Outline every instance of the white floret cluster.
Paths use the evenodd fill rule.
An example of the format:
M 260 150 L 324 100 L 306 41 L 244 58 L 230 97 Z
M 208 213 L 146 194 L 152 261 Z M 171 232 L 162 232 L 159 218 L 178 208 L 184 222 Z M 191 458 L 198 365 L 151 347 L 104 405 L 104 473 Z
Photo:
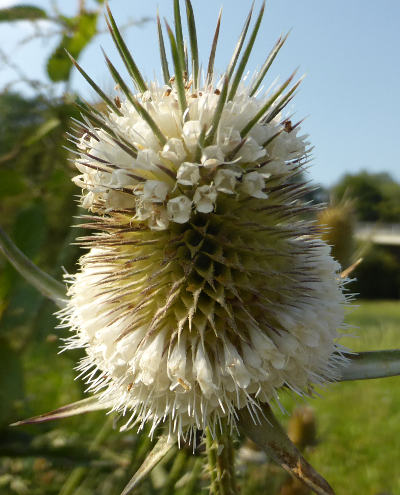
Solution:
M 168 228 L 169 222 L 187 223 L 195 212 L 210 213 L 215 210 L 219 195 L 234 195 L 239 198 L 243 197 L 266 198 L 265 183 L 272 175 L 290 172 L 288 161 L 292 161 L 303 156 L 306 148 L 305 136 L 297 136 L 297 129 L 287 133 L 280 114 L 267 123 L 257 123 L 245 138 L 239 133 L 264 104 L 264 99 L 250 96 L 244 85 L 233 100 L 225 104 L 214 143 L 202 146 L 202 135 L 206 141 L 221 92 L 212 88 L 187 93 L 187 110 L 185 118 L 181 117 L 176 90 L 172 87 L 154 85 L 144 94 L 137 96 L 166 138 L 164 144 L 160 141 L 128 100 L 120 104 L 120 116 L 111 111 L 106 118 L 109 129 L 133 144 L 138 150 L 136 158 L 116 145 L 109 133 L 90 125 L 90 132 L 82 136 L 79 145 L 81 152 L 77 167 L 82 174 L 75 178 L 75 182 L 86 191 L 83 200 L 83 206 L 94 211 L 105 210 L 131 209 L 138 220 L 145 221 L 152 230 L 163 230 Z

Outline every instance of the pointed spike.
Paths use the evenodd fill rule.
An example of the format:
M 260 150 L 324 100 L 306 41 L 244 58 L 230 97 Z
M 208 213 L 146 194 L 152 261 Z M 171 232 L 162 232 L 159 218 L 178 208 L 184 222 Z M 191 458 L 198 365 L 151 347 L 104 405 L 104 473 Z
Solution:
M 152 470 L 164 457 L 175 444 L 175 441 L 172 441 L 167 434 L 163 434 L 158 440 L 156 444 L 151 451 L 146 457 L 143 463 L 138 470 L 131 479 L 124 489 L 121 495 L 127 495 L 132 492 L 133 489 L 137 487 Z
M 272 136 L 266 141 L 262 144 L 262 147 L 266 147 L 274 140 L 280 135 L 284 132 L 284 129 L 281 129 Z
M 134 82 L 138 90 L 143 93 L 148 89 L 146 84 L 131 54 L 126 45 L 115 21 L 109 6 L 106 2 L 106 7 L 108 15 L 108 19 L 105 15 L 106 22 L 111 34 L 115 44 L 126 67 Z
M 300 452 L 287 436 L 279 423 L 274 416 L 270 407 L 266 404 L 261 404 L 261 410 L 258 415 L 259 424 L 255 424 L 254 418 L 246 407 L 238 411 L 239 417 L 239 427 L 241 431 L 253 441 L 282 467 L 292 475 L 296 477 L 318 495 L 334 495 L 334 491 L 324 478 L 318 473 L 314 469 L 304 458 Z
M 242 138 L 245 137 L 254 126 L 264 116 L 267 111 L 282 93 L 285 90 L 292 80 L 297 70 L 278 88 L 278 89 L 267 101 L 252 119 L 248 123 L 241 131 Z
M 265 0 L 262 5 L 258 16 L 252 32 L 248 43 L 241 59 L 234 78 L 228 98 L 229 101 L 233 99 L 236 93 L 244 72 L 246 66 L 252 50 L 254 45 L 255 40 L 262 20 L 265 8 Z
M 180 108 L 183 116 L 186 110 L 187 104 L 185 90 L 183 73 L 183 69 L 175 38 L 171 28 L 170 28 L 169 24 L 165 21 L 171 47 L 171 51 L 175 69 L 175 81 L 178 97 Z
M 157 25 L 159 45 L 160 55 L 163 74 L 165 84 L 169 85 L 170 83 L 171 76 L 170 75 L 168 64 L 165 47 L 163 34 L 162 31 L 161 21 L 160 20 L 159 14 L 157 11 Z
M 97 93 L 114 112 L 121 116 L 123 115 L 113 101 L 109 98 L 107 96 L 90 77 L 81 67 L 68 51 L 66 50 L 68 56 L 73 64 L 78 70 L 86 80 Z
M 223 84 L 222 88 L 216 108 L 213 116 L 213 120 L 204 141 L 205 146 L 211 145 L 213 141 L 218 128 L 219 123 L 221 118 L 224 107 L 226 102 L 229 82 L 228 76 L 225 75 Z
M 303 75 L 297 82 L 282 98 L 279 102 L 278 106 L 276 107 L 268 117 L 266 121 L 267 123 L 269 122 L 284 109 L 287 105 L 292 99 L 296 90 L 304 79 Z
M 115 81 L 121 88 L 121 89 L 132 104 L 140 116 L 144 119 L 151 129 L 159 141 L 162 146 L 165 144 L 166 140 L 165 136 L 164 136 L 154 120 L 146 110 L 133 95 L 112 63 L 107 56 L 103 51 L 104 56 L 109 69 Z
M 101 394 L 97 394 L 90 397 L 67 405 L 46 413 L 13 423 L 9 426 L 19 426 L 29 424 L 36 424 L 58 419 L 65 418 L 89 412 L 107 409 L 110 409 L 115 405 L 111 402 L 100 402 L 99 398 Z
M 133 97 L 132 93 L 124 81 L 122 77 L 116 69 L 106 54 L 103 48 L 101 48 L 104 57 L 109 70 L 115 82 L 116 82 L 127 98 L 128 100 L 132 102 Z
M 283 38 L 281 37 L 278 39 L 275 45 L 269 54 L 261 69 L 259 74 L 256 79 L 251 86 L 250 91 L 250 96 L 253 96 L 261 84 L 278 53 L 286 41 L 290 33 L 290 30 Z
M 185 63 L 184 45 L 182 25 L 181 15 L 180 8 L 180 0 L 174 0 L 174 11 L 175 33 L 175 37 L 177 48 L 179 58 L 181 66 L 184 70 L 187 70 Z
M 254 0 L 248 15 L 246 19 L 241 33 L 237 44 L 233 54 L 227 70 L 228 75 L 229 79 L 230 79 L 234 70 L 242 48 L 244 41 L 245 40 L 250 23 L 254 7 Z
M 208 66 L 207 72 L 206 85 L 207 86 L 212 84 L 213 78 L 215 59 L 216 48 L 217 46 L 219 35 L 221 22 L 222 12 L 222 7 L 219 12 L 216 29 L 215 32 L 211 48 Z
M 52 300 L 61 308 L 65 307 L 67 300 L 66 291 L 64 285 L 40 269 L 21 251 L 18 248 L 0 226 L 0 250 L 17 271 L 35 288 L 46 297 Z
M 189 73 L 189 59 L 187 42 L 185 40 L 184 45 L 184 65 L 187 79 L 188 79 Z
M 204 147 L 204 141 L 206 133 L 206 127 L 207 126 L 203 125 L 199 136 L 197 148 L 195 154 L 194 160 L 196 163 L 200 161 L 202 152 L 202 148 Z
M 194 14 L 191 2 L 190 0 L 186 0 L 186 7 L 187 19 L 189 35 L 191 51 L 192 65 L 193 74 L 194 88 L 197 89 L 198 82 L 199 66 L 199 62 L 198 45 L 196 27 Z
M 123 149 L 128 148 L 130 151 L 127 153 L 130 154 L 135 158 L 137 157 L 137 150 L 132 143 L 128 142 L 126 139 L 119 135 L 106 124 L 102 118 L 102 114 L 91 108 L 86 104 L 83 105 L 79 103 L 76 103 L 77 107 L 86 115 L 88 119 L 93 121 L 94 123 L 107 132 L 112 140 Z M 95 116 L 96 113 L 99 117 Z M 115 139 L 112 137 L 114 135 Z

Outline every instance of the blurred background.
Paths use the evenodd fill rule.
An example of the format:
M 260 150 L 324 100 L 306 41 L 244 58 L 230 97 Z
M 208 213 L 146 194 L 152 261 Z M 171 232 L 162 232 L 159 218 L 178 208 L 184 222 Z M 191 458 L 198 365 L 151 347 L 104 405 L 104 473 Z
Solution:
M 271 72 L 283 80 L 300 64 L 299 74 L 308 74 L 289 112 L 293 122 L 305 118 L 302 128 L 315 146 L 313 162 L 304 177 L 316 185 L 308 200 L 327 204 L 315 220 L 330 228 L 324 233 L 343 269 L 353 267 L 349 290 L 358 294 L 357 306 L 349 310 L 348 322 L 356 337 L 346 337 L 344 344 L 357 351 L 399 347 L 400 307 L 400 171 L 398 155 L 400 65 L 398 61 L 400 4 L 395 0 L 365 4 L 362 0 L 321 2 L 317 0 L 270 0 L 249 67 L 250 74 L 261 66 L 270 48 L 282 32 L 292 31 Z M 116 63 L 118 59 L 105 27 L 102 0 L 39 0 L 23 2 L 0 0 L 0 223 L 21 250 L 43 269 L 61 281 L 63 271 L 74 272 L 80 251 L 72 242 L 83 232 L 69 227 L 78 221 L 77 190 L 70 180 L 73 174 L 66 138 L 72 117 L 80 118 L 73 102 L 78 98 L 97 104 L 96 96 L 65 57 L 66 48 L 101 87 L 112 94 L 114 86 L 103 62 L 100 44 Z M 47 411 L 84 397 L 83 385 L 75 378 L 74 365 L 80 357 L 78 352 L 56 355 L 65 332 L 56 329 L 55 306 L 32 289 L 1 256 L 0 261 L 0 494 L 117 495 L 145 457 L 151 443 L 146 434 L 118 433 L 112 418 L 99 413 L 49 424 L 13 429 L 7 426 L 10 422 Z M 340 494 L 396 495 L 400 493 L 400 380 L 390 379 L 338 384 L 320 391 L 323 398 L 307 406 L 299 400 L 283 396 L 282 401 L 290 414 L 280 415 L 294 441 Z M 109 3 L 140 68 L 147 78 L 161 78 L 155 23 L 156 8 L 172 22 L 172 2 L 113 0 Z M 137 493 L 150 494 L 198 494 L 208 483 L 202 467 L 202 449 L 194 457 L 186 450 L 166 458 Z M 238 444 L 241 494 L 303 494 L 308 492 L 292 482 L 249 444 Z M 252 2 L 248 0 L 225 0 L 216 66 L 223 72 Z M 193 0 L 201 52 L 206 61 L 220 5 L 217 1 Z

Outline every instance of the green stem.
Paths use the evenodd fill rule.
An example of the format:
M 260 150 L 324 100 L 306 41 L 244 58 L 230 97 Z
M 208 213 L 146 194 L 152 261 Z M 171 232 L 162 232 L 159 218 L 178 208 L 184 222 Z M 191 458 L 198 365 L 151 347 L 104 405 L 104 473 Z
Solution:
M 228 425 L 223 420 L 221 430 L 217 427 L 214 440 L 210 432 L 207 428 L 206 437 L 206 447 L 208 458 L 208 465 L 211 479 L 210 494 L 215 495 L 238 495 L 238 491 L 235 474 L 234 451 Z
M 202 458 L 197 458 L 194 463 L 192 470 L 191 476 L 184 490 L 182 495 L 193 495 L 199 491 L 197 490 L 196 492 L 197 485 L 202 471 L 203 465 L 203 463 Z
M 185 467 L 187 459 L 187 455 L 184 450 L 180 450 L 176 456 L 169 474 L 166 482 L 160 495 L 168 495 L 174 492 L 174 487 L 176 483 L 180 477 Z
M 217 453 L 216 449 L 217 449 L 210 431 L 208 427 L 206 430 L 206 447 L 208 462 L 208 468 L 210 475 L 211 482 L 210 485 L 210 495 L 220 495 L 219 488 L 217 482 L 217 470 L 216 465 Z
M 60 491 L 59 495 L 71 495 L 75 493 L 81 482 L 89 470 L 85 467 L 79 467 L 74 469 L 68 477 Z M 89 448 L 89 452 L 99 448 L 103 442 L 108 436 L 111 433 L 113 424 L 113 417 L 109 416 L 92 443 Z

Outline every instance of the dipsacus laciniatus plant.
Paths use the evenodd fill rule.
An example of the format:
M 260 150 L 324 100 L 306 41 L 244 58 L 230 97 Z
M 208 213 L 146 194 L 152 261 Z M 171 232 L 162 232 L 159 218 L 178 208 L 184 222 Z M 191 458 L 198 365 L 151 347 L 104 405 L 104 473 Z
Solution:
M 286 119 L 285 108 L 298 85 L 290 86 L 292 77 L 273 91 L 265 92 L 260 84 L 284 40 L 279 40 L 261 70 L 252 77 L 243 77 L 245 65 L 261 20 L 263 8 L 241 58 L 240 53 L 249 24 L 248 18 L 231 62 L 222 77 L 214 75 L 212 53 L 206 75 L 200 74 L 194 24 L 189 23 L 191 57 L 189 61 L 178 22 L 175 36 L 167 25 L 174 71 L 170 75 L 160 23 L 159 30 L 164 83 L 144 81 L 109 14 L 110 29 L 137 90 L 130 89 L 107 57 L 106 62 L 118 86 L 118 95 L 111 101 L 76 64 L 108 104 L 104 111 L 85 106 L 74 139 L 77 145 L 75 182 L 82 190 L 82 207 L 90 211 L 84 223 L 96 233 L 80 240 L 88 252 L 80 259 L 80 270 L 70 277 L 68 308 L 62 313 L 63 324 L 71 328 L 72 335 L 65 348 L 84 348 L 87 354 L 78 367 L 92 391 L 102 393 L 99 400 L 112 401 L 114 409 L 128 415 L 127 425 L 152 423 L 152 432 L 159 423 L 167 423 L 170 433 L 190 438 L 196 429 L 212 429 L 224 417 L 234 426 L 238 409 L 246 407 L 256 418 L 259 404 L 275 400 L 283 386 L 300 395 L 312 394 L 313 387 L 335 379 L 337 365 L 344 357 L 337 341 L 343 320 L 345 300 L 337 262 L 333 260 L 313 221 L 314 206 L 301 200 L 310 187 L 301 180 L 302 167 L 308 161 L 309 145 L 299 127 Z

